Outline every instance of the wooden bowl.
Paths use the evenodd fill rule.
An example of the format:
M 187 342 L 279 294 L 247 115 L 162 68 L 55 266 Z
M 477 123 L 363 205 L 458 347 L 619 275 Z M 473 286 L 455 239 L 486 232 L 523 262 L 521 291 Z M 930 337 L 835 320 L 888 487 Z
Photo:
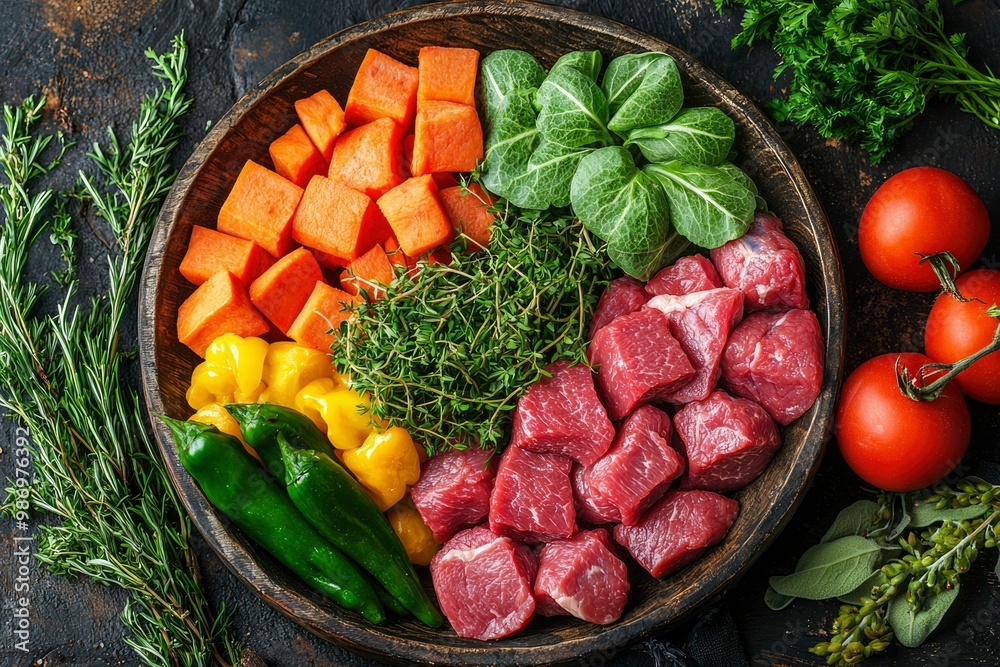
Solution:
M 600 48 L 606 61 L 625 52 L 662 51 L 676 59 L 684 78 L 686 105 L 715 105 L 736 121 L 738 162 L 756 181 L 764 198 L 785 223 L 786 232 L 798 244 L 807 265 L 809 294 L 827 340 L 826 370 L 821 395 L 807 414 L 783 430 L 784 445 L 763 475 L 736 495 L 742 511 L 725 540 L 692 565 L 662 580 L 652 579 L 632 562 L 630 599 L 622 619 L 604 628 L 567 617 L 535 620 L 523 634 L 502 641 L 486 642 L 458 638 L 451 629 L 431 630 L 409 620 L 394 620 L 376 628 L 318 595 L 250 541 L 211 507 L 179 462 L 171 436 L 159 420 L 152 419 L 169 474 L 195 524 L 220 557 L 261 598 L 315 634 L 367 654 L 390 660 L 439 664 L 542 664 L 575 661 L 582 657 L 607 658 L 629 642 L 671 625 L 715 598 L 746 570 L 790 519 L 816 472 L 832 421 L 832 413 L 842 371 L 844 328 L 843 280 L 837 251 L 826 217 L 799 164 L 761 111 L 748 99 L 697 60 L 669 44 L 615 22 L 573 10 L 524 2 L 479 1 L 436 4 L 398 12 L 348 29 L 326 39 L 272 73 L 240 100 L 214 127 L 187 161 L 165 203 L 153 236 L 143 278 L 139 310 L 142 373 L 149 411 L 184 419 L 190 415 L 184 393 L 197 358 L 176 340 L 177 307 L 193 290 L 177 271 L 193 224 L 212 226 L 225 198 L 247 158 L 269 165 L 268 145 L 296 121 L 292 102 L 325 87 L 343 102 L 366 49 L 374 47 L 413 65 L 421 45 L 473 46 L 485 54 L 504 47 L 531 51 L 547 68 L 565 51 Z

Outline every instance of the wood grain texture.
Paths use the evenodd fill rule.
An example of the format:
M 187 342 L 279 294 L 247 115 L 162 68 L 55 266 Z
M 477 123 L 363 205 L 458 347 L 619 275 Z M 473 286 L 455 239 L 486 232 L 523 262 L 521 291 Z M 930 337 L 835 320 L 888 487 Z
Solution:
M 633 566 L 631 600 L 621 621 L 604 629 L 566 618 L 536 620 L 522 636 L 488 644 L 459 638 L 451 630 L 431 631 L 411 621 L 394 621 L 376 628 L 312 591 L 215 513 L 179 463 L 169 433 L 157 422 L 156 435 L 172 478 L 197 527 L 224 561 L 256 594 L 315 633 L 365 653 L 389 659 L 441 664 L 558 663 L 609 650 L 673 624 L 710 601 L 739 577 L 789 520 L 815 473 L 826 442 L 843 363 L 844 319 L 843 283 L 837 251 L 826 218 L 798 163 L 763 114 L 744 96 L 690 56 L 659 40 L 603 18 L 556 7 L 518 2 L 454 2 L 398 12 L 339 32 L 273 72 L 231 109 L 192 153 L 166 202 L 153 237 L 142 283 L 139 308 L 140 346 L 144 388 L 150 411 L 180 418 L 189 416 L 183 395 L 197 357 L 176 342 L 176 308 L 192 290 L 177 270 L 193 224 L 213 226 L 218 211 L 245 160 L 252 159 L 270 165 L 266 147 L 294 121 L 293 101 L 325 87 L 343 101 L 357 66 L 370 46 L 415 65 L 418 48 L 429 43 L 473 47 L 485 54 L 498 48 L 519 48 L 532 52 L 548 67 L 565 51 L 600 48 L 607 60 L 622 53 L 654 50 L 667 52 L 676 59 L 685 78 L 686 105 L 717 105 L 737 121 L 737 163 L 748 171 L 805 256 L 812 302 L 829 341 L 822 394 L 808 414 L 784 430 L 784 446 L 765 473 L 738 495 L 742 513 L 727 538 L 693 566 L 663 580 L 653 580 Z

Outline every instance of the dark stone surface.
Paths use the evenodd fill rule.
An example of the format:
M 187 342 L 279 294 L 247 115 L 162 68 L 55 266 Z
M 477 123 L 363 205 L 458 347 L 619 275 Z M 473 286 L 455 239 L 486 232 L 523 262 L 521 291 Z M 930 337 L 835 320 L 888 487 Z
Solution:
M 48 93 L 52 124 L 61 123 L 83 147 L 100 138 L 108 123 L 124 131 L 151 79 L 142 51 L 147 45 L 163 51 L 174 33 L 185 28 L 192 50 L 189 90 L 197 100 L 186 122 L 187 136 L 177 155 L 179 165 L 205 131 L 244 92 L 283 61 L 329 34 L 362 20 L 417 3 L 352 0 L 317 2 L 310 0 L 4 0 L 0 5 L 0 99 L 11 103 L 39 90 Z M 808 130 L 781 128 L 825 205 L 839 242 L 847 279 L 849 303 L 847 371 L 877 353 L 921 349 L 922 326 L 933 297 L 895 292 L 877 283 L 863 268 L 856 245 L 857 221 L 866 200 L 887 176 L 907 166 L 930 163 L 956 172 L 979 192 L 995 219 L 1000 215 L 1000 136 L 951 106 L 935 102 L 890 157 L 875 167 L 856 147 L 824 140 Z M 805 649 L 822 637 L 837 610 L 834 603 L 798 602 L 782 612 L 770 612 L 761 601 L 768 576 L 788 572 L 804 549 L 815 543 L 837 511 L 863 492 L 832 446 L 807 499 L 789 527 L 728 598 L 746 649 L 754 665 L 823 665 Z M 14 650 L 11 629 L 14 537 L 26 535 L 4 519 L 0 524 L 1 659 L 3 665 L 58 664 L 89 665 L 138 664 L 123 640 L 117 617 L 125 598 L 120 592 L 83 581 L 70 582 L 31 565 L 32 630 L 28 654 Z M 768 48 L 731 51 L 728 44 L 739 22 L 733 11 L 720 18 L 709 0 L 653 1 L 567 0 L 564 5 L 603 14 L 674 43 L 707 63 L 761 104 L 781 90 L 770 74 L 777 58 Z M 920 650 L 895 647 L 873 664 L 905 666 L 1000 665 L 1000 591 L 992 562 L 980 562 L 963 581 L 961 597 L 938 630 Z M 370 665 L 308 634 L 255 599 L 202 544 L 196 543 L 212 599 L 236 606 L 236 624 L 243 640 L 271 665 Z M 951 29 L 967 32 L 972 52 L 996 70 L 1000 69 L 994 34 L 1000 23 L 1000 4 L 982 0 L 944 9 Z M 967 464 L 998 459 L 996 434 L 1000 429 L 1000 409 L 971 403 L 975 431 Z M 79 269 L 88 292 L 102 292 L 104 246 L 98 237 L 81 228 Z M 13 475 L 13 426 L 5 419 L 0 430 L 0 477 Z M 84 149 L 70 151 L 58 184 L 69 185 L 77 168 L 85 167 Z M 31 264 L 39 275 L 56 266 L 57 254 L 42 243 Z M 1000 233 L 995 232 L 980 264 L 1000 269 Z

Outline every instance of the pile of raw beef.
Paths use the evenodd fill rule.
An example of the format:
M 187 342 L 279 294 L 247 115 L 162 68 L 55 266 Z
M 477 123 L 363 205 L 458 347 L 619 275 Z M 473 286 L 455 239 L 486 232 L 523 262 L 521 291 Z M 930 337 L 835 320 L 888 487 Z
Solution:
M 430 565 L 438 603 L 460 637 L 498 639 L 521 631 L 535 615 L 569 615 L 603 625 L 620 618 L 630 585 L 618 544 L 655 578 L 666 575 L 691 562 L 724 537 L 740 511 L 737 501 L 720 494 L 742 488 L 762 472 L 782 442 L 776 424 L 788 424 L 806 412 L 819 394 L 823 372 L 824 346 L 818 321 L 808 308 L 803 260 L 776 217 L 759 215 L 745 236 L 711 252 L 711 260 L 699 255 L 684 257 L 644 284 L 625 277 L 613 281 L 599 302 L 590 333 L 589 357 L 597 376 L 586 366 L 558 362 L 548 367 L 549 375 L 526 390 L 513 413 L 512 441 L 495 466 L 488 464 L 490 453 L 475 448 L 431 457 L 411 494 L 415 504 L 442 547 Z

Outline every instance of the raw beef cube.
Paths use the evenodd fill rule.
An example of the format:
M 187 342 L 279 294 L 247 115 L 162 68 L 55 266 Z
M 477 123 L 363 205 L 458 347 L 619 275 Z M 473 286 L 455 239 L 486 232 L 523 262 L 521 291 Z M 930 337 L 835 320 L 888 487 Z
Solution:
M 604 394 L 612 419 L 617 420 L 626 416 L 641 404 L 669 397 L 694 377 L 695 370 L 680 345 L 671 333 L 669 319 L 658 310 L 647 308 L 634 313 L 621 316 L 597 332 L 588 350 L 589 360 L 598 367 L 598 379 Z
M 680 258 L 674 264 L 663 269 L 659 272 L 646 284 L 645 289 L 649 296 L 654 296 L 666 294 L 675 295 L 682 295 L 700 291 L 724 287 L 723 282 L 711 261 L 705 256 L 696 254 Z
M 615 554 L 607 533 L 604 529 L 582 531 L 570 539 L 546 544 L 540 552 L 538 571 L 534 587 L 537 613 L 545 616 L 570 615 L 591 623 L 605 625 L 618 620 L 626 603 L 629 586 L 626 566 Z
M 435 593 L 441 609 L 459 636 L 484 640 L 503 638 L 520 632 L 534 616 L 535 604 L 532 588 L 537 570 L 537 559 L 529 548 L 506 537 L 496 536 L 485 525 L 457 533 L 431 561 L 430 568 Z
M 532 452 L 561 454 L 589 466 L 606 452 L 614 437 L 614 429 L 597 395 L 591 370 L 586 365 L 572 365 L 566 360 L 545 366 L 551 376 L 542 378 L 526 390 L 519 400 L 513 415 L 512 445 Z
M 664 399 L 677 404 L 706 398 L 713 390 L 721 373 L 719 365 L 729 334 L 742 318 L 743 310 L 743 295 L 737 289 L 719 288 L 680 296 L 662 295 L 652 298 L 645 307 L 662 311 L 670 322 L 670 331 L 680 344 L 696 372 L 691 381 Z
M 571 478 L 577 516 L 584 521 L 596 525 L 613 522 L 617 523 L 621 522 L 621 513 L 611 500 L 596 491 L 590 484 L 590 469 L 578 464 L 573 467 Z
M 729 340 L 722 359 L 722 381 L 731 392 L 739 396 L 756 400 L 778 424 L 787 425 L 805 413 L 819 395 L 824 371 L 824 344 L 818 319 L 810 310 L 793 309 L 782 313 L 754 313 L 736 328 Z
M 682 440 L 688 463 L 688 471 L 682 481 L 681 488 L 697 488 L 723 492 L 739 489 L 745 486 L 762 472 L 781 444 L 780 435 L 773 421 L 764 409 L 750 400 L 732 397 L 720 390 L 715 392 L 705 400 L 692 402 L 684 406 L 674 417 L 674 425 Z
M 685 461 L 671 445 L 672 429 L 669 415 L 647 404 L 638 408 L 622 423 L 611 450 L 586 472 L 586 482 L 596 498 L 607 499 L 615 507 L 621 522 L 630 525 L 636 523 L 644 511 L 664 494 L 671 483 L 684 472 Z
M 431 530 L 437 542 L 444 543 L 459 529 L 480 523 L 488 514 L 495 466 L 487 465 L 493 452 L 474 447 L 463 451 L 453 451 L 433 456 L 424 463 L 420 479 L 411 489 L 413 501 L 424 522 Z
M 726 286 L 741 290 L 744 294 L 747 313 L 767 308 L 808 308 L 808 299 L 805 288 L 805 265 L 797 247 L 784 234 L 781 221 L 776 217 L 765 214 L 758 214 L 745 235 L 711 251 L 711 257 Z
M 571 537 L 576 531 L 575 514 L 570 477 L 572 462 L 568 457 L 556 454 L 537 454 L 512 446 L 501 455 L 490 503 L 489 524 L 494 533 L 529 542 L 549 541 Z
M 701 556 L 707 548 L 716 544 L 725 536 L 739 512 L 739 506 L 736 501 L 710 491 L 675 491 L 670 492 L 656 504 L 633 526 L 620 525 L 615 527 L 614 534 L 615 540 L 626 548 L 639 564 L 656 578 L 676 571 Z
M 622 277 L 612 281 L 601 296 L 594 314 L 589 331 L 589 338 L 592 339 L 598 330 L 620 316 L 638 311 L 650 297 L 643 284 L 629 277 Z

